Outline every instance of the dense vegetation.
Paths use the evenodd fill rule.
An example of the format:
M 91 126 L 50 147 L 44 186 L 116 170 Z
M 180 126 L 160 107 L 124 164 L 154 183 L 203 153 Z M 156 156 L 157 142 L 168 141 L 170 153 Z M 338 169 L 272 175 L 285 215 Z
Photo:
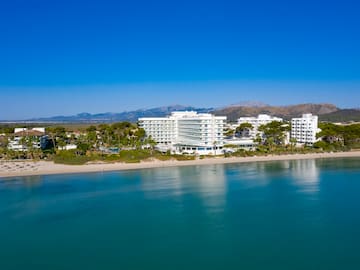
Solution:
M 322 131 L 317 135 L 320 140 L 312 146 L 302 146 L 300 147 L 296 145 L 296 140 L 291 139 L 289 144 L 284 143 L 285 137 L 283 133 L 290 130 L 290 123 L 283 123 L 274 121 L 266 125 L 263 125 L 258 128 L 259 131 L 263 132 L 263 136 L 258 136 L 256 140 L 255 140 L 258 144 L 255 151 L 249 151 L 242 149 L 240 149 L 233 153 L 226 153 L 225 156 L 257 156 L 273 154 L 279 155 L 284 154 L 290 154 L 299 153 L 303 154 L 308 153 L 326 152 L 347 151 L 354 149 L 360 149 L 360 124 L 344 125 L 337 125 L 330 123 L 320 123 L 319 127 Z M 236 134 L 244 131 L 244 130 L 254 128 L 249 124 L 241 124 L 236 130 Z
M 341 110 L 322 115 L 319 115 L 319 119 L 322 121 L 333 122 L 352 122 L 350 121 L 360 122 L 360 109 L 343 109 Z
M 145 136 L 145 131 L 135 124 L 127 122 L 122 122 L 111 124 L 87 125 L 75 126 L 50 126 L 46 128 L 49 143 L 45 149 L 33 148 L 33 138 L 22 138 L 20 142 L 27 147 L 27 151 L 15 151 L 8 148 L 9 139 L 13 139 L 13 132 L 14 126 L 4 125 L 0 127 L 0 159 L 29 159 L 36 160 L 41 159 L 52 160 L 57 163 L 71 164 L 76 165 L 94 161 L 99 162 L 118 162 L 137 163 L 141 161 L 154 159 L 163 160 L 194 160 L 196 156 L 182 155 L 173 155 L 169 153 L 162 153 L 155 151 L 155 143 L 152 139 Z M 352 149 L 360 149 L 360 124 L 346 125 L 337 125 L 330 123 L 320 123 L 321 132 L 317 136 L 322 139 L 312 146 L 296 147 L 296 141 L 290 140 L 289 144 L 284 143 L 284 132 L 289 131 L 291 125 L 275 121 L 258 128 L 264 135 L 254 140 L 258 143 L 255 151 L 248 151 L 240 149 L 232 153 L 226 153 L 225 156 L 245 156 L 318 152 L 327 151 L 348 151 Z M 228 136 L 234 136 L 254 128 L 249 124 L 243 124 L 233 131 L 228 131 Z M 77 149 L 64 150 L 67 145 L 75 145 Z M 203 155 L 198 158 L 205 158 Z
M 83 125 L 69 125 L 61 126 L 53 125 L 46 128 L 49 143 L 47 149 L 34 149 L 28 142 L 30 138 L 24 138 L 24 144 L 29 146 L 27 151 L 14 151 L 7 148 L 9 140 L 14 138 L 13 129 L 20 126 L 8 125 L 0 127 L 0 134 L 4 134 L 0 138 L 0 159 L 41 159 L 52 160 L 56 163 L 75 165 L 80 165 L 89 162 L 118 162 L 135 163 L 153 158 L 161 160 L 168 160 L 172 159 L 181 160 L 192 160 L 196 157 L 191 156 L 173 155 L 169 153 L 161 153 L 154 150 L 155 143 L 152 139 L 145 136 L 145 131 L 133 123 L 127 122 L 113 123 L 115 124 Z M 76 149 L 64 150 L 67 145 L 76 145 Z
M 360 124 L 346 125 L 337 125 L 330 123 L 320 123 L 319 128 L 320 126 L 321 132 L 316 135 L 323 140 L 315 143 L 314 147 L 322 149 L 326 151 L 344 151 L 352 149 L 356 149 L 360 148 Z

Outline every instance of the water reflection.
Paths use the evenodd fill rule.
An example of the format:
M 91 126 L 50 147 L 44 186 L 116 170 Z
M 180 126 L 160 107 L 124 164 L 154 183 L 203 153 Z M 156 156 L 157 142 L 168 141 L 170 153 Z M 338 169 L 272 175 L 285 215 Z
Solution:
M 177 196 L 182 195 L 183 191 L 181 181 L 181 172 L 177 166 L 173 168 L 167 168 L 144 170 L 141 171 L 141 188 L 146 196 L 149 198 L 154 198 L 166 196 Z
M 22 177 L 17 177 L 9 180 L 1 181 L 0 179 L 0 192 L 2 188 L 3 189 L 13 188 L 14 189 L 27 187 L 29 188 L 38 187 L 42 185 L 43 183 L 43 176 L 24 176 Z
M 0 214 L 12 213 L 13 216 L 20 217 L 28 215 L 34 215 L 41 212 L 62 217 L 62 213 L 71 210 L 71 213 L 85 213 L 98 210 L 104 211 L 112 204 L 134 194 L 142 196 L 146 199 L 161 202 L 172 202 L 177 211 L 185 211 L 194 206 L 201 206 L 205 213 L 215 215 L 223 212 L 229 199 L 228 189 L 239 198 L 241 190 L 253 188 L 265 188 L 273 183 L 285 186 L 294 185 L 298 191 L 306 193 L 317 193 L 319 189 L 319 170 L 317 160 L 296 160 L 294 161 L 264 162 L 241 164 L 178 167 L 152 169 L 124 172 L 100 174 L 58 176 L 51 176 L 21 178 L 10 181 L 0 182 L 0 195 L 7 195 L 11 189 L 11 196 L 1 196 L 0 201 L 4 202 Z M 279 185 L 275 189 L 270 190 L 279 190 Z
M 313 159 L 307 160 L 290 160 L 271 162 L 262 162 L 242 164 L 232 164 L 226 166 L 226 175 L 232 179 L 230 180 L 239 182 L 243 188 L 251 189 L 252 188 L 262 188 L 281 180 L 287 181 L 291 178 L 291 183 L 296 185 L 300 191 L 309 193 L 314 192 L 318 192 L 319 188 L 319 174 L 320 169 L 318 166 L 317 161 Z
M 199 194 L 201 197 L 205 206 L 206 206 L 209 211 L 222 211 L 226 203 L 226 183 L 225 170 L 223 165 L 214 165 L 212 166 L 200 166 L 196 167 L 197 171 L 198 178 L 195 182 L 199 191 Z
M 206 208 L 211 211 L 215 209 L 223 209 L 226 199 L 226 184 L 225 169 L 223 165 L 212 165 L 208 166 L 201 166 L 181 167 L 165 168 L 142 171 L 142 189 L 146 197 L 152 199 L 156 198 L 173 197 L 182 199 L 189 194 L 195 194 L 199 197 Z
M 270 184 L 274 179 L 278 179 L 282 178 L 289 168 L 289 164 L 285 162 L 255 162 L 253 163 L 237 164 L 227 165 L 227 174 L 233 179 L 231 180 L 240 181 L 243 188 L 248 188 L 264 187 Z
M 294 184 L 298 187 L 300 191 L 307 193 L 315 193 L 319 191 L 319 169 L 314 159 L 310 159 L 306 160 L 299 160 L 291 161 L 291 174 Z

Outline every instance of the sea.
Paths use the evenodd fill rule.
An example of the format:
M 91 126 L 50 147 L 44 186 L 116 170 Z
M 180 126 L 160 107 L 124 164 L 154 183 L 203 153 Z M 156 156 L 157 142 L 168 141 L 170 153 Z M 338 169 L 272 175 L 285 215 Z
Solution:
M 100 173 L 21 177 L 0 180 L 0 270 L 17 269 L 158 269 L 290 269 L 360 269 L 360 158 L 344 158 L 340 159 L 318 159 L 177 167 Z

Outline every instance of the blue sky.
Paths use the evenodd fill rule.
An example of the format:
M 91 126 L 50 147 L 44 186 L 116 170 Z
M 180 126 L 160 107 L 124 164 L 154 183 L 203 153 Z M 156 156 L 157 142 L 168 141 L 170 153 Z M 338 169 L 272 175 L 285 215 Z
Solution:
M 0 119 L 17 119 L 41 116 L 74 114 L 85 111 L 92 113 L 110 111 L 115 112 L 173 104 L 180 104 L 207 107 L 216 107 L 248 100 L 256 100 L 275 105 L 282 105 L 309 102 L 330 102 L 342 107 L 359 107 L 360 91 L 360 5 L 356 0 L 330 1 L 275 1 L 186 1 L 71 1 L 65 0 L 59 1 L 13 0 L 0 3 L 0 90 L 1 96 Z

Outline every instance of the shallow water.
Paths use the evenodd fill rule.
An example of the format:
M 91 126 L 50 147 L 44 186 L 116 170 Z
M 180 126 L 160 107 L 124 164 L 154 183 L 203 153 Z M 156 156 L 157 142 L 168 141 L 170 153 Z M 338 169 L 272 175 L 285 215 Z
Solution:
M 208 269 L 360 269 L 360 158 L 323 160 L 304 160 L 150 169 L 134 171 L 89 174 L 22 177 L 0 182 L 0 269 Z

